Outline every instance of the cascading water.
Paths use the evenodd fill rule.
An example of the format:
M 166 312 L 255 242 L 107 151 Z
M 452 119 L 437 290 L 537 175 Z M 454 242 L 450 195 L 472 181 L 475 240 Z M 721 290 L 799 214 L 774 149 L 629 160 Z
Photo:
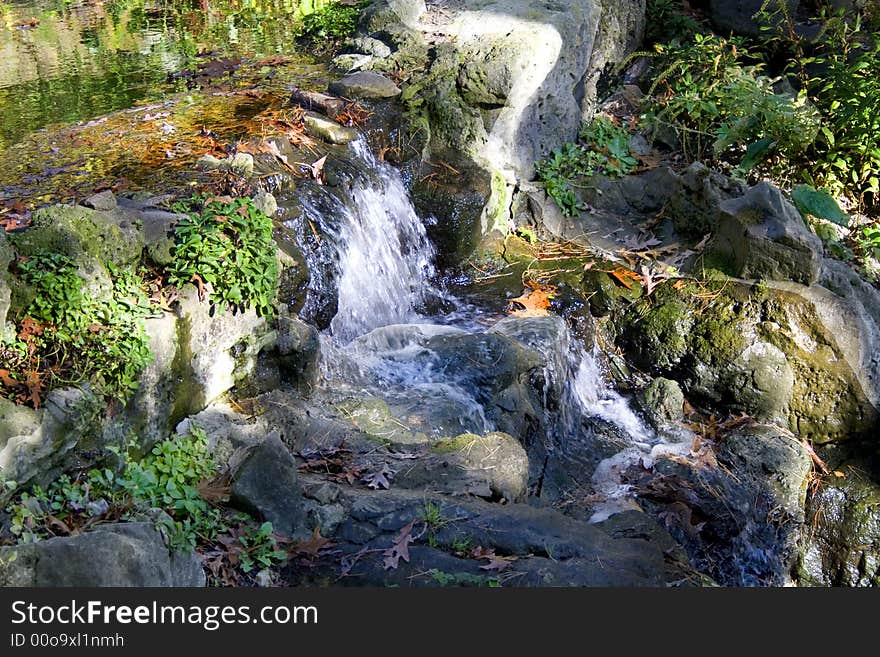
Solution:
M 438 345 L 464 336 L 487 335 L 497 329 L 487 329 L 468 312 L 460 310 L 467 305 L 449 296 L 432 283 L 434 252 L 423 223 L 411 203 L 399 171 L 375 159 L 364 140 L 357 140 L 350 146 L 359 164 L 370 172 L 354 178 L 348 191 L 350 204 L 345 207 L 323 201 L 323 208 L 333 206 L 336 222 L 322 221 L 321 209 L 313 204 L 306 207 L 313 220 L 331 228 L 337 250 L 335 256 L 337 309 L 322 340 L 322 369 L 326 392 L 338 395 L 368 395 L 380 398 L 402 417 L 425 413 L 435 437 L 466 432 L 483 433 L 498 428 L 485 411 L 475 378 L 448 366 L 449 353 L 438 353 Z M 545 378 L 560 391 L 561 408 L 546 412 L 547 432 L 557 441 L 576 440 L 586 418 L 596 418 L 613 425 L 626 437 L 626 448 L 614 457 L 600 461 L 592 485 L 608 502 L 597 506 L 593 519 L 597 521 L 624 507 L 628 488 L 620 482 L 619 470 L 642 459 L 649 460 L 653 449 L 668 449 L 631 409 L 627 400 L 608 386 L 595 357 L 574 341 L 565 326 L 553 335 L 554 345 L 545 345 L 527 330 L 512 337 L 547 356 Z M 428 316 L 424 308 L 427 299 L 441 297 L 459 310 L 440 317 Z
M 372 329 L 414 319 L 416 309 L 423 304 L 427 294 L 433 290 L 429 280 L 433 274 L 434 249 L 427 237 L 425 227 L 409 200 L 401 176 L 389 166 L 376 160 L 362 138 L 351 144 L 356 156 L 377 173 L 375 182 L 357 182 L 351 192 L 355 206 L 349 209 L 339 237 L 342 247 L 339 257 L 339 275 L 337 280 L 338 310 L 331 323 L 331 332 L 338 339 L 349 340 Z

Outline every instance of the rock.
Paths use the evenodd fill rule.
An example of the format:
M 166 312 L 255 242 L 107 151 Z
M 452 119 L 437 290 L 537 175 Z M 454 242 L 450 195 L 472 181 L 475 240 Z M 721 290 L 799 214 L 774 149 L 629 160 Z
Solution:
M 28 230 L 10 237 L 19 255 L 28 256 L 41 250 L 66 255 L 76 263 L 80 274 L 89 284 L 94 293 L 111 286 L 106 267 L 111 264 L 120 268 L 131 268 L 139 262 L 143 248 L 143 242 L 138 223 L 139 215 L 121 210 L 99 211 L 80 206 L 64 205 L 54 205 L 35 211 L 32 216 L 32 223 Z
M 767 22 L 755 17 L 756 13 L 760 11 L 766 2 L 762 0 L 709 0 L 709 16 L 716 28 L 724 35 L 732 32 L 739 35 L 757 37 L 764 34 L 762 27 L 768 26 Z M 785 0 L 788 15 L 793 17 L 799 6 L 800 0 Z M 771 12 L 773 11 L 773 4 L 771 3 Z
M 252 155 L 248 153 L 238 153 L 229 157 L 220 159 L 210 154 L 203 155 L 196 163 L 198 167 L 204 170 L 211 170 L 228 171 L 246 179 L 253 175 L 254 167 L 254 160 Z
M 382 59 L 390 57 L 392 52 L 390 47 L 378 39 L 370 37 L 357 37 L 349 40 L 345 43 L 345 48 L 351 52 L 369 55 Z
M 30 483 L 44 484 L 51 480 L 53 469 L 63 464 L 70 451 L 79 443 L 87 444 L 89 438 L 100 432 L 101 414 L 104 409 L 104 403 L 86 388 L 57 388 L 47 395 L 42 409 L 33 414 L 23 410 L 12 412 L 5 410 L 10 422 L 3 427 L 6 434 L 18 428 L 24 433 L 9 436 L 0 443 L 0 481 L 14 481 L 19 489 Z M 0 501 L 7 499 L 0 493 Z M 7 497 L 13 491 L 6 491 Z
M 371 55 L 357 54 L 342 54 L 335 57 L 331 60 L 331 68 L 336 72 L 344 74 L 348 74 L 359 70 L 372 69 L 374 59 Z
M 265 318 L 259 317 L 253 309 L 234 313 L 229 309 L 212 313 L 210 304 L 199 300 L 196 288 L 188 285 L 181 293 L 177 310 L 179 345 L 178 358 L 182 368 L 179 374 L 183 382 L 176 394 L 177 404 L 175 416 L 180 417 L 197 412 L 254 372 L 258 354 L 264 349 L 274 346 L 276 334 L 270 328 Z
M 817 490 L 810 497 L 807 507 L 807 522 L 812 530 L 806 534 L 803 554 L 799 566 L 800 584 L 811 586 L 880 586 L 880 487 L 856 468 L 842 467 L 845 477 L 828 476 L 824 479 Z
M 294 86 L 291 91 L 290 104 L 299 106 L 307 110 L 313 110 L 318 111 L 332 119 L 334 119 L 345 111 L 346 102 L 339 98 L 319 92 L 304 90 Z
M 155 263 L 162 266 L 170 264 L 173 259 L 174 243 L 173 230 L 179 221 L 185 216 L 160 210 L 149 209 L 143 211 L 140 216 L 142 227 L 145 250 L 150 259 Z
M 276 346 L 282 377 L 286 380 L 300 386 L 311 387 L 316 381 L 318 375 L 320 355 L 320 344 L 317 330 L 294 315 L 290 313 L 286 306 L 280 305 L 277 322 L 277 339 Z
M 472 586 L 487 585 L 492 574 L 480 569 L 482 562 L 454 556 L 453 545 L 463 542 L 503 555 L 517 557 L 511 568 L 521 575 L 510 583 L 516 586 L 597 586 L 658 585 L 683 580 L 682 570 L 664 559 L 662 545 L 672 545 L 671 539 L 655 542 L 644 536 L 627 536 L 620 532 L 613 536 L 596 526 L 564 515 L 555 510 L 520 504 L 494 504 L 471 498 L 453 498 L 426 491 L 396 489 L 379 491 L 341 486 L 336 503 L 345 509 L 346 519 L 329 535 L 342 553 L 353 555 L 362 550 L 375 549 L 380 552 L 392 544 L 393 537 L 410 522 L 425 517 L 427 507 L 440 519 L 430 528 L 430 542 L 424 539 L 410 545 L 410 562 L 401 560 L 395 570 L 384 569 L 382 556 L 357 558 L 347 580 L 374 585 L 434 586 L 467 583 Z M 291 584 L 304 582 L 298 578 L 326 574 L 289 569 L 285 574 Z M 657 534 L 663 531 L 653 523 Z
M 319 114 L 312 112 L 306 112 L 304 116 L 304 122 L 307 132 L 312 136 L 333 144 L 346 144 L 354 140 L 358 137 L 358 133 L 355 129 L 346 127 Z
M 200 559 L 192 551 L 171 554 L 151 522 L 130 522 L 98 525 L 91 531 L 75 536 L 53 538 L 36 543 L 11 547 L 0 547 L 0 586 L 51 587 L 200 587 L 206 585 Z
M 15 330 L 11 322 L 7 322 L 7 316 L 11 302 L 11 290 L 9 284 L 9 273 L 8 268 L 14 256 L 13 250 L 6 237 L 4 231 L 0 236 L 0 344 L 6 341 L 14 338 Z
M 204 431 L 208 441 L 208 449 L 216 461 L 221 464 L 227 464 L 234 460 L 232 456 L 241 450 L 259 445 L 268 431 L 267 424 L 259 419 L 249 418 L 233 410 L 229 405 L 217 401 L 198 413 L 182 420 L 175 428 L 175 435 L 188 435 L 194 426 Z
M 680 456 L 674 459 L 658 458 L 650 472 L 638 466 L 629 470 L 625 479 L 637 493 L 640 503 L 664 520 L 671 533 L 686 549 L 696 569 L 705 572 L 722 584 L 742 586 L 768 585 L 777 586 L 788 584 L 798 559 L 799 545 L 804 527 L 804 499 L 812 461 L 805 445 L 789 433 L 769 425 L 749 425 L 724 436 L 715 449 L 716 466 L 711 457 L 689 460 Z
M 115 195 L 111 190 L 106 190 L 88 197 L 82 204 L 90 208 L 101 211 L 111 211 L 117 207 L 117 200 Z
M 700 162 L 693 162 L 677 179 L 673 187 L 667 211 L 677 231 L 684 236 L 701 240 L 706 234 L 715 232 L 718 222 L 719 206 L 725 201 L 742 196 L 745 192 L 743 185 L 715 171 L 711 170 Z
M 6 445 L 10 438 L 17 436 L 33 434 L 39 426 L 41 421 L 39 412 L 29 407 L 19 405 L 5 398 L 0 398 L 0 451 Z
M 344 98 L 390 98 L 400 95 L 401 90 L 393 81 L 381 74 L 370 71 L 357 71 L 329 84 L 329 92 Z
M 669 423 L 680 422 L 684 416 L 684 395 L 677 382 L 661 377 L 657 377 L 644 389 L 643 396 L 644 405 L 650 419 L 655 426 L 659 426 Z
M 858 317 L 846 303 L 820 288 L 788 284 L 756 285 L 727 281 L 718 297 L 697 312 L 692 299 L 671 289 L 657 289 L 651 299 L 641 298 L 623 311 L 617 342 L 640 368 L 681 382 L 687 394 L 714 405 L 720 405 L 766 421 L 780 421 L 796 433 L 815 442 L 840 441 L 870 430 L 879 415 L 862 382 L 866 378 L 861 363 L 865 361 L 865 344 L 853 338 L 853 318 Z
M 278 205 L 274 196 L 270 193 L 260 189 L 253 197 L 253 202 L 256 209 L 262 212 L 269 217 L 276 218 L 278 211 Z
M 409 488 L 422 488 L 453 495 L 469 494 L 488 499 L 503 500 L 510 502 L 524 501 L 527 492 L 529 471 L 529 462 L 525 451 L 515 438 L 500 432 L 492 432 L 481 436 L 473 434 L 463 434 L 454 438 L 440 440 L 431 444 L 429 457 L 416 461 L 395 476 L 393 485 Z
M 710 249 L 712 254 L 729 264 L 728 274 L 745 278 L 792 281 L 808 285 L 817 280 L 823 251 L 821 240 L 807 228 L 798 210 L 786 200 L 779 189 L 763 181 L 749 190 L 743 197 L 724 201 L 719 206 L 718 230 Z
M 252 513 L 257 514 L 265 520 L 271 522 L 275 533 L 290 537 L 302 534 L 304 530 L 304 515 L 296 462 L 276 433 L 270 433 L 262 443 L 251 450 L 233 473 L 231 499 L 233 503 Z

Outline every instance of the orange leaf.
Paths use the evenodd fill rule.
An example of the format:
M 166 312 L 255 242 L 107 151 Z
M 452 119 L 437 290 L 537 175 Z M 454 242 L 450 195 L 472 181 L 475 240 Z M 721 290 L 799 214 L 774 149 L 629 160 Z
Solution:
M 513 315 L 522 317 L 535 316 L 543 316 L 547 315 L 550 307 L 550 302 L 556 292 L 557 288 L 551 285 L 543 286 L 529 281 L 526 285 L 531 289 L 518 297 L 511 300 L 508 312 Z M 521 309 L 516 306 L 522 306 Z

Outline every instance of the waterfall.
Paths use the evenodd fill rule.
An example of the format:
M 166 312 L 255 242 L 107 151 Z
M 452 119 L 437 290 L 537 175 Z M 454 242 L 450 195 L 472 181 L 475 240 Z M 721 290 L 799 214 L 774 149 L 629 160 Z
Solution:
M 377 161 L 362 138 L 351 144 L 356 156 L 377 173 L 371 181 L 356 181 L 352 193 L 354 207 L 346 209 L 346 219 L 341 228 L 340 241 L 338 289 L 338 311 L 331 323 L 331 333 L 339 340 L 348 341 L 375 328 L 412 321 L 431 288 L 430 278 L 433 274 L 434 249 L 427 237 L 425 227 L 410 201 L 400 174 L 388 165 Z

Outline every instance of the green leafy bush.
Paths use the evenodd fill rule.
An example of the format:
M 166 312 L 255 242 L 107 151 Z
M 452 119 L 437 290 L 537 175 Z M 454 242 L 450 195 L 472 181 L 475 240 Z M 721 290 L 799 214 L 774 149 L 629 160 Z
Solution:
M 679 0 L 648 0 L 646 7 L 645 40 L 646 44 L 652 44 L 678 41 L 683 42 L 690 41 L 701 29 L 700 23 L 692 16 L 685 13 L 683 3 Z
M 582 205 L 573 189 L 576 179 L 591 176 L 599 172 L 612 177 L 617 177 L 627 174 L 637 166 L 637 162 L 630 152 L 629 143 L 629 133 L 623 128 L 616 125 L 606 116 L 598 116 L 592 123 L 583 125 L 579 132 L 579 143 L 568 143 L 556 150 L 547 158 L 536 163 L 536 175 L 539 181 L 543 183 L 546 193 L 554 200 L 565 216 L 573 216 L 582 209 Z
M 356 30 L 358 18 L 363 4 L 352 5 L 333 2 L 311 13 L 303 15 L 301 35 L 315 39 L 339 39 L 352 36 Z
M 240 567 L 243 572 L 249 573 L 256 568 L 270 568 L 284 564 L 287 560 L 288 554 L 283 550 L 279 549 L 277 540 L 273 532 L 273 525 L 269 522 L 265 522 L 257 528 L 251 528 L 241 534 L 238 539 L 241 547 L 237 552 Z
M 658 47 L 657 65 L 660 71 L 648 92 L 652 102 L 645 118 L 650 125 L 674 128 L 685 157 L 692 160 L 712 160 L 727 159 L 748 168 L 773 153 L 779 154 L 782 165 L 804 154 L 817 137 L 819 127 L 816 114 L 803 93 L 793 96 L 775 93 L 774 85 L 779 80 L 765 76 L 762 63 L 751 56 L 741 39 L 726 39 L 712 35 L 696 35 L 693 44 Z
M 227 307 L 240 310 L 252 305 L 260 316 L 273 315 L 279 272 L 272 235 L 273 227 L 272 219 L 256 208 L 251 199 L 222 197 L 204 200 L 198 196 L 175 204 L 173 210 L 187 214 L 188 219 L 182 220 L 175 229 L 175 245 L 172 262 L 167 269 L 167 282 L 180 287 L 192 282 L 200 282 L 210 297 L 210 302 L 223 310 Z
M 142 278 L 135 272 L 109 268 L 113 286 L 108 294 L 97 295 L 86 293 L 86 281 L 79 276 L 75 263 L 63 254 L 40 252 L 16 262 L 15 272 L 29 289 L 30 302 L 20 316 L 15 319 L 18 328 L 16 341 L 3 345 L 7 376 L 27 388 L 31 403 L 38 407 L 41 393 L 58 385 L 89 381 L 100 394 L 124 400 L 137 388 L 137 378 L 152 358 L 143 321 L 152 311 L 144 290 Z

